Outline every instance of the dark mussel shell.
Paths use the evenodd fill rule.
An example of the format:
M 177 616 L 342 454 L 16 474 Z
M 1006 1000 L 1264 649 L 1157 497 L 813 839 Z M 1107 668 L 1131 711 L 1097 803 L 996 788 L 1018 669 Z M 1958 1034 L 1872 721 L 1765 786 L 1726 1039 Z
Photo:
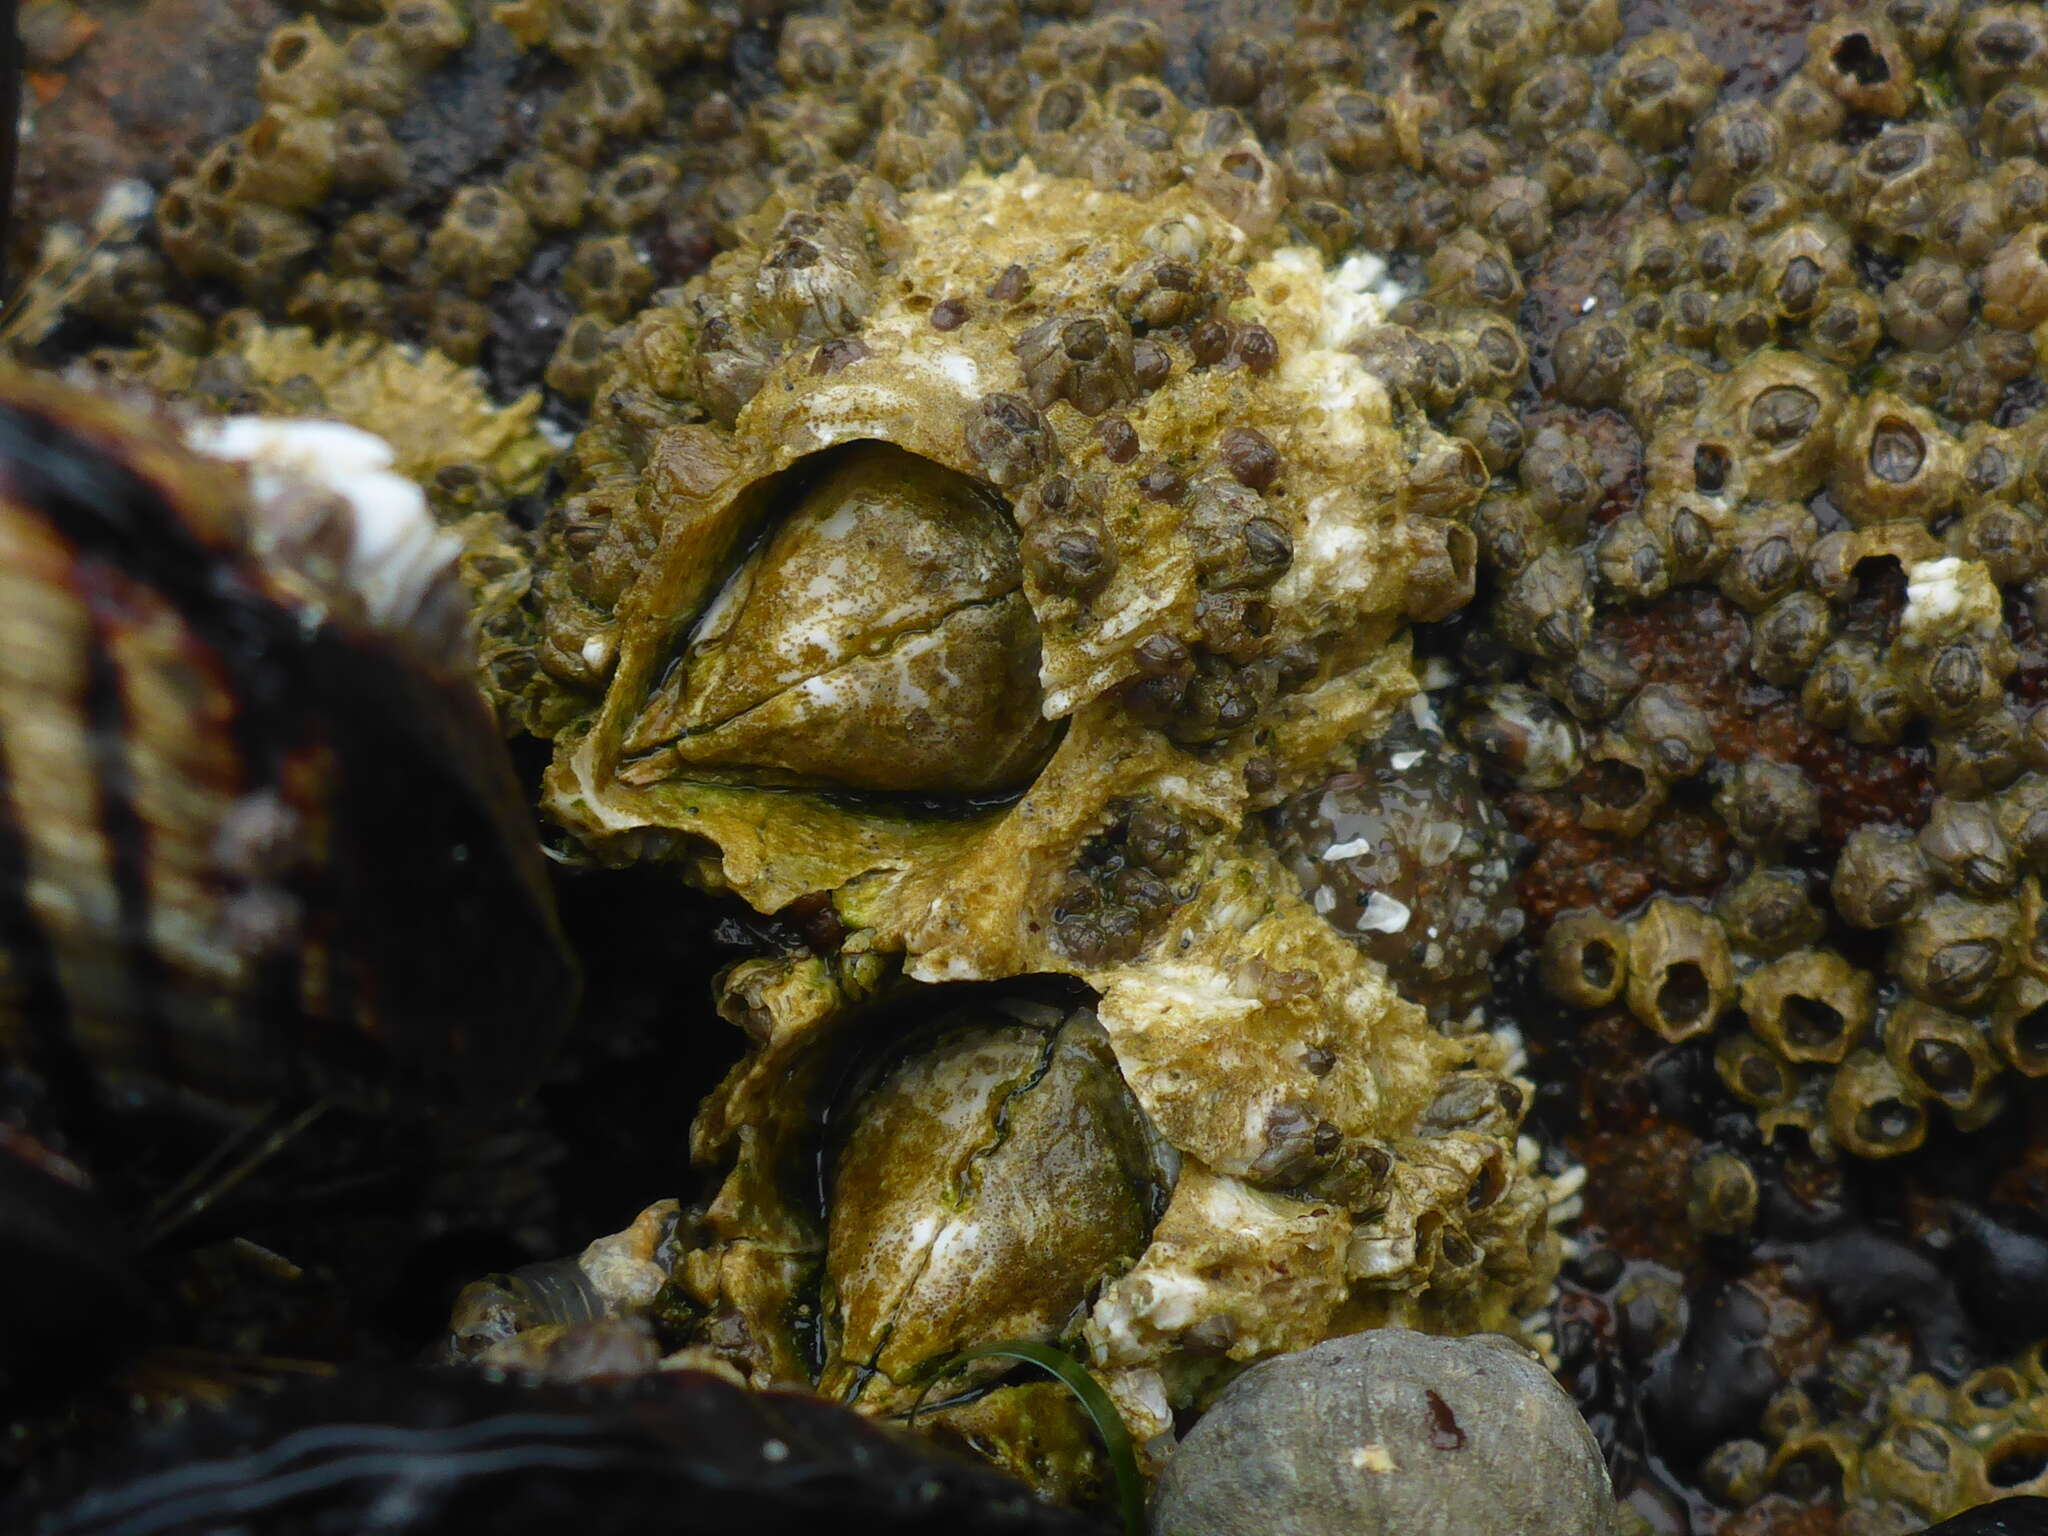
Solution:
M 807 1394 L 751 1392 L 697 1370 L 665 1372 L 618 1387 L 544 1388 L 457 1370 L 392 1370 L 346 1375 L 278 1396 L 245 1398 L 224 1412 L 203 1414 L 140 1441 L 117 1466 L 92 1469 L 89 1490 L 16 1514 L 33 1536 L 161 1536 L 230 1530 L 252 1536 L 347 1532 L 357 1536 L 442 1536 L 485 1530 L 497 1536 L 635 1536 L 650 1531 L 702 1536 L 850 1530 L 1002 1536 L 1074 1536 L 1103 1529 L 1079 1513 L 1043 1503 L 1022 1485 Z
M 1922 1536 L 2048 1536 L 2048 1499 L 2036 1497 L 2015 1497 L 1980 1505 L 1926 1529 Z
M 280 537 L 243 472 L 193 455 L 163 422 L 41 379 L 0 376 L 0 897 L 0 1063 L 35 1074 L 58 1103 L 119 1110 L 164 1102 L 215 1112 L 329 1094 L 367 1105 L 494 1105 L 532 1085 L 565 1018 L 575 987 L 525 800 L 471 678 L 466 614 L 452 574 L 422 583 L 401 612 L 375 611 L 340 579 L 354 530 L 346 501 L 299 508 L 291 535 Z
M 0 1399 L 33 1384 L 77 1384 L 108 1354 L 138 1342 L 149 1309 L 125 1266 L 152 1227 L 142 1210 L 242 1131 L 334 1099 L 365 1110 L 488 1112 L 534 1085 L 565 1022 L 577 985 L 524 794 L 476 686 L 466 605 L 455 573 L 423 558 L 374 591 L 354 585 L 364 575 L 350 501 L 292 483 L 297 502 L 267 503 L 244 470 L 193 453 L 169 420 L 31 375 L 0 372 L 0 1134 L 0 1254 L 17 1283 L 14 1327 L 0 1332 Z M 93 1187 L 120 1209 L 115 1220 L 94 1202 Z

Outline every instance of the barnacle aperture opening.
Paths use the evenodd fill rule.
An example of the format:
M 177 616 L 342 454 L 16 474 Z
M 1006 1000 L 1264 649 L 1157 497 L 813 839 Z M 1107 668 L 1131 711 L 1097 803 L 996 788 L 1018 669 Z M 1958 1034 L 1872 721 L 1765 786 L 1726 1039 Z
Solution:
M 1048 754 L 1057 728 L 1042 718 L 1039 627 L 1023 591 L 1018 535 L 1006 503 L 988 485 L 885 442 L 861 441 L 803 460 L 768 490 L 765 535 L 712 600 L 628 736 L 629 775 L 710 769 L 750 778 L 878 792 L 988 794 L 1027 784 Z

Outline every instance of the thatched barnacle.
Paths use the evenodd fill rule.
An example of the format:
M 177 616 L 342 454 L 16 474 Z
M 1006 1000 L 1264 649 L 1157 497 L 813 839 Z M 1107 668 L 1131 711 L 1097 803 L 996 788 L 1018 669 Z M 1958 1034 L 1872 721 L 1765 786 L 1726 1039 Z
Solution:
M 1505 1328 L 1553 1263 L 1542 1183 L 1513 1154 L 1524 1095 L 1492 1034 L 1439 1035 L 1418 1002 L 1466 992 L 1515 925 L 1504 831 L 1455 774 L 1408 826 L 1415 870 L 1455 832 L 1461 878 L 1415 908 L 1442 947 L 1388 971 L 1307 897 L 1253 818 L 1354 768 L 1387 728 L 1415 687 L 1397 631 L 1406 611 L 1446 612 L 1472 590 L 1476 542 L 1460 520 L 1485 475 L 1477 448 L 1436 434 L 1360 353 L 1388 303 L 1380 262 L 1359 254 L 1334 267 L 1201 178 L 1140 198 L 1027 166 L 816 211 L 793 189 L 704 272 L 630 321 L 549 521 L 538 592 L 557 753 L 543 790 L 548 812 L 604 861 L 657 854 L 767 913 L 799 901 L 830 906 L 841 947 L 737 966 L 719 993 L 756 1045 L 696 1120 L 694 1154 L 725 1180 L 672 1284 L 704 1344 L 756 1379 L 819 1379 L 887 1408 L 949 1349 L 1004 1332 L 1077 1338 L 1128 1419 L 1151 1436 L 1197 1388 L 1184 1362 L 1305 1347 L 1359 1311 Z M 902 1083 L 960 1071 L 983 1048 L 1075 1062 L 1108 1143 L 1155 1146 L 1182 1170 L 1157 1221 L 1121 1195 L 1086 1222 L 1089 1258 L 1065 1264 L 1060 1295 L 944 1327 L 936 1292 L 902 1290 L 912 1183 L 939 1168 L 882 1132 L 918 1109 L 920 1094 L 879 1089 L 834 1163 L 842 1193 L 813 1212 L 788 1194 L 813 1151 L 806 1099 L 872 1021 L 933 1016 L 935 984 L 1002 983 L 1091 1022 L 1046 1029 L 1009 1024 L 901 1059 Z M 1009 1457 L 1030 1439 L 1010 1409 L 951 1406 L 944 1418 Z M 1179 130 L 1226 177 L 1247 129 L 1219 109 Z M 790 1321 L 822 1268 L 831 1356 L 819 1378 Z M 1527 357 L 1508 325 L 1472 346 L 1509 389 Z M 1447 405 L 1466 389 L 1458 349 L 1432 343 L 1423 372 Z M 1452 1073 L 1494 1108 L 1428 1118 Z M 1074 1123 L 1047 1078 L 1009 1107 Z M 1039 117 L 1100 109 L 1087 90 L 1034 99 Z M 1013 1125 L 993 1161 L 963 1150 L 979 1179 L 1029 1143 Z M 1263 1267 L 1278 1244 L 1300 1278 L 1274 1290 Z M 828 267 L 837 275 L 804 299 L 784 277 Z M 985 1283 L 1026 1262 L 1006 1248 Z M 792 267 L 793 239 L 821 257 Z
M 1030 778 L 1051 742 L 1040 712 L 1035 627 L 1024 599 L 1016 537 L 1000 499 L 963 475 L 882 444 L 858 443 L 806 470 L 809 483 L 776 494 L 793 502 L 758 553 L 730 576 L 624 741 L 628 782 L 648 782 L 682 768 L 732 770 L 867 790 L 979 793 L 1007 789 Z

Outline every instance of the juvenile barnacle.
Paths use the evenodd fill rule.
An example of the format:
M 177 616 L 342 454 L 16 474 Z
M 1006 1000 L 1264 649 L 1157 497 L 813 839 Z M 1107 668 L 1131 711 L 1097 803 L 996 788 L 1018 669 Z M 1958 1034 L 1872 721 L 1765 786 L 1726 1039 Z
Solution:
M 1542 551 L 1526 568 L 1506 584 L 1495 604 L 1496 621 L 1508 643 L 1530 654 L 1557 660 L 1575 653 L 1584 641 L 1591 604 L 1585 570 L 1576 554 L 1553 548 Z
M 1716 904 L 1716 913 L 1726 930 L 1732 946 L 1748 955 L 1768 960 L 1818 942 L 1827 922 L 1809 894 L 1805 878 L 1792 870 L 1766 867 L 1757 869 L 1723 891 Z
M 1813 783 L 1795 767 L 1761 758 L 1749 758 L 1736 766 L 1716 793 L 1716 805 L 1739 843 L 1758 852 L 1771 852 L 1806 841 L 1818 827 L 1819 795 Z
M 2000 85 L 2015 81 L 2048 81 L 2048 30 L 2033 7 L 2019 4 L 1990 5 L 1972 11 L 1957 27 L 1952 54 L 1957 74 L 1966 94 L 1974 101 L 1983 101 Z
M 1595 98 L 1594 82 L 1586 66 L 1577 60 L 1547 58 L 1538 62 L 1532 72 L 1514 89 L 1508 101 L 1507 122 L 1523 139 L 1539 144 L 1578 125 Z
M 1983 317 L 1988 324 L 2011 330 L 2030 330 L 2048 317 L 2048 224 L 2032 224 L 2014 233 L 1992 253 L 1982 275 Z
M 1460 230 L 1431 253 L 1425 268 L 1431 297 L 1446 306 L 1490 310 L 1512 314 L 1520 302 L 1524 291 L 1511 254 L 1471 227 Z
M 1551 229 L 1549 193 L 1542 183 L 1526 176 L 1498 175 L 1471 192 L 1467 203 L 1468 213 L 1477 228 L 1506 247 L 1515 257 L 1532 257 L 1547 243 Z
M 1804 350 L 1837 367 L 1853 367 L 1867 360 L 1884 337 L 1882 315 L 1878 299 L 1860 288 L 1832 293 L 1809 324 L 1801 345 Z
M 1635 745 L 1647 753 L 1661 775 L 1670 780 L 1684 779 L 1701 771 L 1713 757 L 1716 743 L 1705 714 L 1674 690 L 1664 685 L 1651 685 L 1638 692 L 1623 715 L 1622 731 Z
M 2019 911 L 2011 901 L 1987 901 L 1945 892 L 1924 904 L 1895 931 L 1889 967 L 1918 999 L 1952 1010 L 1967 1010 L 1983 1004 L 2014 971 L 2019 959 Z
M 1559 335 L 1553 359 L 1560 393 L 1572 403 L 1587 406 L 1618 404 L 1633 360 L 1633 350 L 1624 328 L 1612 319 L 1593 317 L 1570 326 Z
M 1042 409 L 1062 399 L 1086 416 L 1095 417 L 1131 399 L 1138 392 L 1132 369 L 1130 330 L 1118 313 L 1106 311 L 1054 316 L 1020 333 L 1014 346 L 1033 404 Z
M 1623 600 L 1646 602 L 1662 595 L 1671 586 L 1672 574 L 1669 550 L 1640 513 L 1629 513 L 1617 518 L 1602 531 L 1596 546 L 1595 565 L 1603 588 Z
M 1766 104 L 1751 99 L 1720 107 L 1699 124 L 1693 135 L 1688 200 L 1705 211 L 1721 211 L 1737 188 L 1754 178 L 1770 173 L 1784 156 L 1786 135 L 1782 123 Z
M 1476 101 L 1484 101 L 1513 87 L 1545 56 L 1557 20 L 1550 0 L 1462 0 L 1447 17 L 1439 46 L 1446 63 Z
M 1604 87 L 1603 102 L 1622 134 L 1650 151 L 1670 149 L 1683 141 L 1695 118 L 1711 104 L 1721 81 L 1721 71 L 1701 52 L 1690 32 L 1662 28 L 1638 38 L 1622 53 Z
M 1725 559 L 1730 545 L 1734 515 L 1724 503 L 1709 499 L 1676 495 L 1661 495 L 1647 500 L 1642 513 L 1643 521 L 1667 555 L 1673 581 L 1690 584 L 1711 579 Z
M 465 188 L 455 196 L 427 245 L 427 260 L 445 275 L 459 282 L 471 297 L 481 297 L 516 273 L 525 263 L 536 242 L 531 222 L 522 206 L 503 189 L 485 184 Z
M 1788 595 L 1800 579 L 1806 555 L 1819 533 L 1813 514 L 1801 503 L 1773 502 L 1744 512 L 1733 530 L 1728 557 L 1720 568 L 1718 582 L 1721 592 L 1746 610 L 1754 612 L 1768 607 Z
M 1829 464 L 1828 485 L 1831 496 L 1851 519 L 1862 525 L 1909 519 L 1924 522 L 1952 504 L 1961 487 L 1961 450 L 1953 437 L 1943 431 L 1931 413 L 1894 396 L 1872 392 L 1842 414 L 1837 432 L 1838 447 Z
M 1863 146 L 1855 158 L 1850 181 L 1859 229 L 1889 250 L 1903 248 L 1930 226 L 1958 181 L 1964 178 L 1972 162 L 1968 147 L 1954 128 L 1939 121 L 1923 121 L 1887 128 Z
M 1643 183 L 1643 169 L 1622 145 L 1595 129 L 1579 129 L 1558 140 L 1544 157 L 1540 173 L 1557 211 L 1567 212 L 1583 208 L 1606 209 L 1622 202 Z

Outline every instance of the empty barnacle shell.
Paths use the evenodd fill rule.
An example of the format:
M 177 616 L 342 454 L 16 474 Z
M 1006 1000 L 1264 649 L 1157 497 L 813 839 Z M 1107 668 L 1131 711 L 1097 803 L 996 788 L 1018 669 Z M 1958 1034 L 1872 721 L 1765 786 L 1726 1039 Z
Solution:
M 1923 1104 L 1882 1053 L 1864 1049 L 1851 1055 L 1835 1072 L 1827 1098 L 1827 1129 L 1834 1145 L 1858 1157 L 1877 1158 L 1896 1156 L 1912 1151 L 1924 1140 L 1928 1121 Z
M 1871 1022 L 1874 1006 L 1872 977 L 1829 950 L 1801 950 L 1764 965 L 1743 979 L 1741 989 L 1742 1005 L 1756 1034 L 1790 1061 L 1838 1063 L 1857 1046 Z
M 1629 1008 L 1641 1022 L 1674 1043 L 1707 1032 L 1734 998 L 1734 978 L 1725 933 L 1713 916 L 1685 903 L 1658 897 L 1629 926 L 1629 953 L 1626 992 Z
M 1798 1090 L 1800 1081 L 1795 1069 L 1765 1043 L 1745 1030 L 1722 1035 L 1716 1045 L 1715 1062 L 1717 1074 L 1730 1092 L 1745 1103 L 1759 1109 L 1773 1109 L 1790 1101 Z
M 366 1101 L 497 1103 L 535 1080 L 574 988 L 528 815 L 478 688 L 453 543 L 434 531 L 417 487 L 389 471 L 390 448 L 353 427 L 237 419 L 191 425 L 188 435 L 218 457 L 199 456 L 165 422 L 35 377 L 0 378 L 0 612 L 0 761 L 8 791 L 7 965 L 32 1000 L 0 1026 L 6 1059 L 71 1090 L 90 1083 L 107 1104 L 170 1103 L 219 1111 L 323 1092 Z
M 1546 985 L 1559 999 L 1580 1007 L 1601 1007 L 1617 998 L 1627 978 L 1628 941 L 1624 926 L 1598 912 L 1578 911 L 1558 916 L 1545 934 L 1541 954 L 1541 975 Z
M 1691 1169 L 1691 1189 L 1687 1205 L 1688 1221 L 1699 1231 L 1717 1235 L 1731 1235 L 1749 1228 L 1756 1216 L 1758 1192 L 1756 1173 L 1741 1156 L 1722 1150 L 1701 1159 Z
M 1992 1038 L 2004 1060 L 2025 1077 L 2048 1076 L 2048 985 L 2031 976 L 2021 976 L 2008 986 L 1995 1004 L 1992 1017 Z
M 1986 1031 L 1973 1021 L 1914 1000 L 1905 1000 L 1886 1017 L 1881 1027 L 1885 1052 L 1899 1078 L 1926 1098 L 1941 1103 L 1966 1124 L 1974 1116 L 1994 1084 L 1998 1069 Z
M 1588 785 L 1579 809 L 1580 822 L 1590 828 L 1632 836 L 1644 830 L 1668 796 L 1669 784 L 1654 751 L 1617 732 L 1603 732 L 1586 755 Z

